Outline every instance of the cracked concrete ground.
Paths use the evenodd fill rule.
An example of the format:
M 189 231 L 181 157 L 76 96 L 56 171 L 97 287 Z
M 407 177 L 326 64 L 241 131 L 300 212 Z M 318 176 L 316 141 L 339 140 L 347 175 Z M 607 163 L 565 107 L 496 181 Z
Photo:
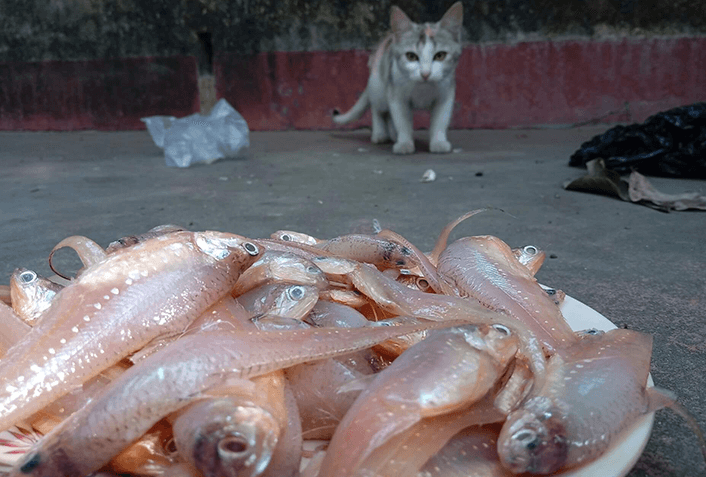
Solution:
M 654 335 L 652 375 L 656 384 L 676 392 L 683 403 L 706 428 L 706 314 L 706 252 L 706 214 L 698 212 L 664 213 L 611 198 L 562 190 L 563 181 L 581 176 L 584 171 L 566 166 L 570 155 L 584 141 L 608 128 L 604 126 L 556 130 L 450 131 L 450 138 L 458 152 L 446 155 L 430 155 L 421 134 L 416 155 L 394 156 L 389 145 L 371 145 L 368 131 L 252 133 L 248 157 L 180 170 L 168 168 L 147 132 L 0 133 L 0 283 L 8 283 L 11 272 L 21 265 L 48 276 L 47 255 L 56 242 L 70 235 L 86 235 L 104 246 L 113 240 L 166 223 L 182 224 L 193 230 L 216 229 L 261 238 L 279 229 L 297 230 L 324 238 L 356 231 L 371 231 L 372 219 L 406 237 L 423 250 L 430 250 L 443 225 L 470 209 L 491 205 L 504 210 L 477 215 L 457 228 L 451 239 L 467 235 L 495 234 L 513 247 L 532 244 L 546 251 L 548 257 L 538 275 L 539 281 L 561 289 L 619 325 Z M 695 437 L 682 420 L 667 410 L 657 413 L 652 437 L 630 476 L 694 476 L 706 473 Z M 659 190 L 675 193 L 694 190 L 706 193 L 704 181 L 650 178 Z M 69 250 L 57 252 L 61 268 L 78 267 Z M 435 182 L 419 182 L 425 170 L 432 168 L 438 174 Z

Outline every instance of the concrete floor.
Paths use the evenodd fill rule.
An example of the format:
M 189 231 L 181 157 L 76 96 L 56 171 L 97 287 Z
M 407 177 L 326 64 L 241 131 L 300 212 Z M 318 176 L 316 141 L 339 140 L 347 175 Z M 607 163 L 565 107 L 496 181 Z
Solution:
M 446 155 L 417 154 L 403 157 L 391 155 L 391 146 L 371 145 L 368 131 L 253 133 L 249 157 L 181 170 L 165 167 L 162 152 L 154 146 L 147 132 L 0 133 L 0 283 L 7 283 L 14 268 L 22 266 L 50 275 L 46 259 L 53 245 L 68 235 L 86 235 L 104 246 L 122 236 L 142 232 L 158 224 L 177 223 L 194 230 L 211 229 L 236 232 L 250 237 L 264 237 L 279 229 L 295 230 L 326 238 L 355 231 L 370 231 L 373 217 L 426 251 L 432 247 L 442 226 L 468 210 L 489 205 L 504 209 L 479 215 L 461 225 L 452 236 L 495 234 L 513 246 L 532 244 L 546 250 L 548 257 L 537 277 L 597 310 L 618 325 L 654 335 L 652 374 L 657 385 L 672 390 L 706 429 L 706 317 L 703 310 L 706 306 L 706 214 L 697 212 L 663 213 L 610 198 L 562 190 L 563 181 L 581 176 L 584 172 L 567 166 L 569 156 L 582 142 L 605 130 L 605 126 L 557 130 L 451 131 L 450 138 L 458 152 Z M 706 472 L 695 438 L 680 418 L 667 410 L 657 413 L 653 434 L 631 476 L 696 476 Z M 705 182 L 655 178 L 652 183 L 665 192 L 706 191 Z M 78 267 L 69 249 L 57 253 L 61 267 Z M 438 174 L 436 182 L 420 183 L 423 172 L 431 167 Z M 427 150 L 427 143 L 419 135 L 418 149 Z

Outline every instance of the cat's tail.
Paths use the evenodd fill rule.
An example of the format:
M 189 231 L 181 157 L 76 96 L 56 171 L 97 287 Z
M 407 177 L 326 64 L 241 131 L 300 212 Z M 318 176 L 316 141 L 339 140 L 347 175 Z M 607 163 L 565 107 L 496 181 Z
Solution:
M 342 115 L 336 108 L 333 113 L 333 121 L 337 124 L 345 124 L 356 120 L 360 118 L 370 105 L 370 102 L 367 87 L 366 89 L 352 108 Z

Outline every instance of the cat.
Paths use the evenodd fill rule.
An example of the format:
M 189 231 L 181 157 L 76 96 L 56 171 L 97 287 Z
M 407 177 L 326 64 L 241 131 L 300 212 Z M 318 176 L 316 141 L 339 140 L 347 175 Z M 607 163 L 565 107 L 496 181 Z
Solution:
M 449 153 L 453 148 L 446 136 L 454 106 L 455 90 L 455 72 L 462 49 L 461 42 L 463 7 L 460 1 L 450 7 L 438 23 L 415 24 L 397 5 L 391 8 L 391 32 L 387 34 L 368 61 L 370 75 L 366 89 L 353 107 L 343 115 L 334 110 L 333 121 L 338 124 L 343 124 L 356 120 L 370 107 L 372 116 L 372 130 L 371 141 L 376 144 L 394 140 L 393 152 L 397 154 L 412 154 L 415 150 L 413 139 L 413 109 L 427 109 L 431 111 L 430 134 L 430 151 L 436 153 Z

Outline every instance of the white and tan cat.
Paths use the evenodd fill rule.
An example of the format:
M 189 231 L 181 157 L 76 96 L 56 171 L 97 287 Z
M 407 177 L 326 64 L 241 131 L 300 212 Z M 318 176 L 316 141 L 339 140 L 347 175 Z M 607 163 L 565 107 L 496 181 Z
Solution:
M 393 6 L 391 10 L 391 31 L 383 40 L 369 60 L 370 75 L 366 89 L 353 107 L 344 114 L 334 113 L 333 119 L 338 125 L 357 120 L 369 106 L 372 114 L 372 143 L 380 143 L 394 140 L 393 152 L 399 154 L 413 153 L 415 149 L 413 138 L 413 109 L 427 109 L 431 111 L 430 132 L 430 152 L 448 153 L 453 148 L 447 138 L 447 131 L 453 110 L 455 93 L 455 71 L 462 49 L 461 40 L 463 7 L 460 1 L 450 7 L 439 22 L 419 24 L 412 22 L 400 8 Z

